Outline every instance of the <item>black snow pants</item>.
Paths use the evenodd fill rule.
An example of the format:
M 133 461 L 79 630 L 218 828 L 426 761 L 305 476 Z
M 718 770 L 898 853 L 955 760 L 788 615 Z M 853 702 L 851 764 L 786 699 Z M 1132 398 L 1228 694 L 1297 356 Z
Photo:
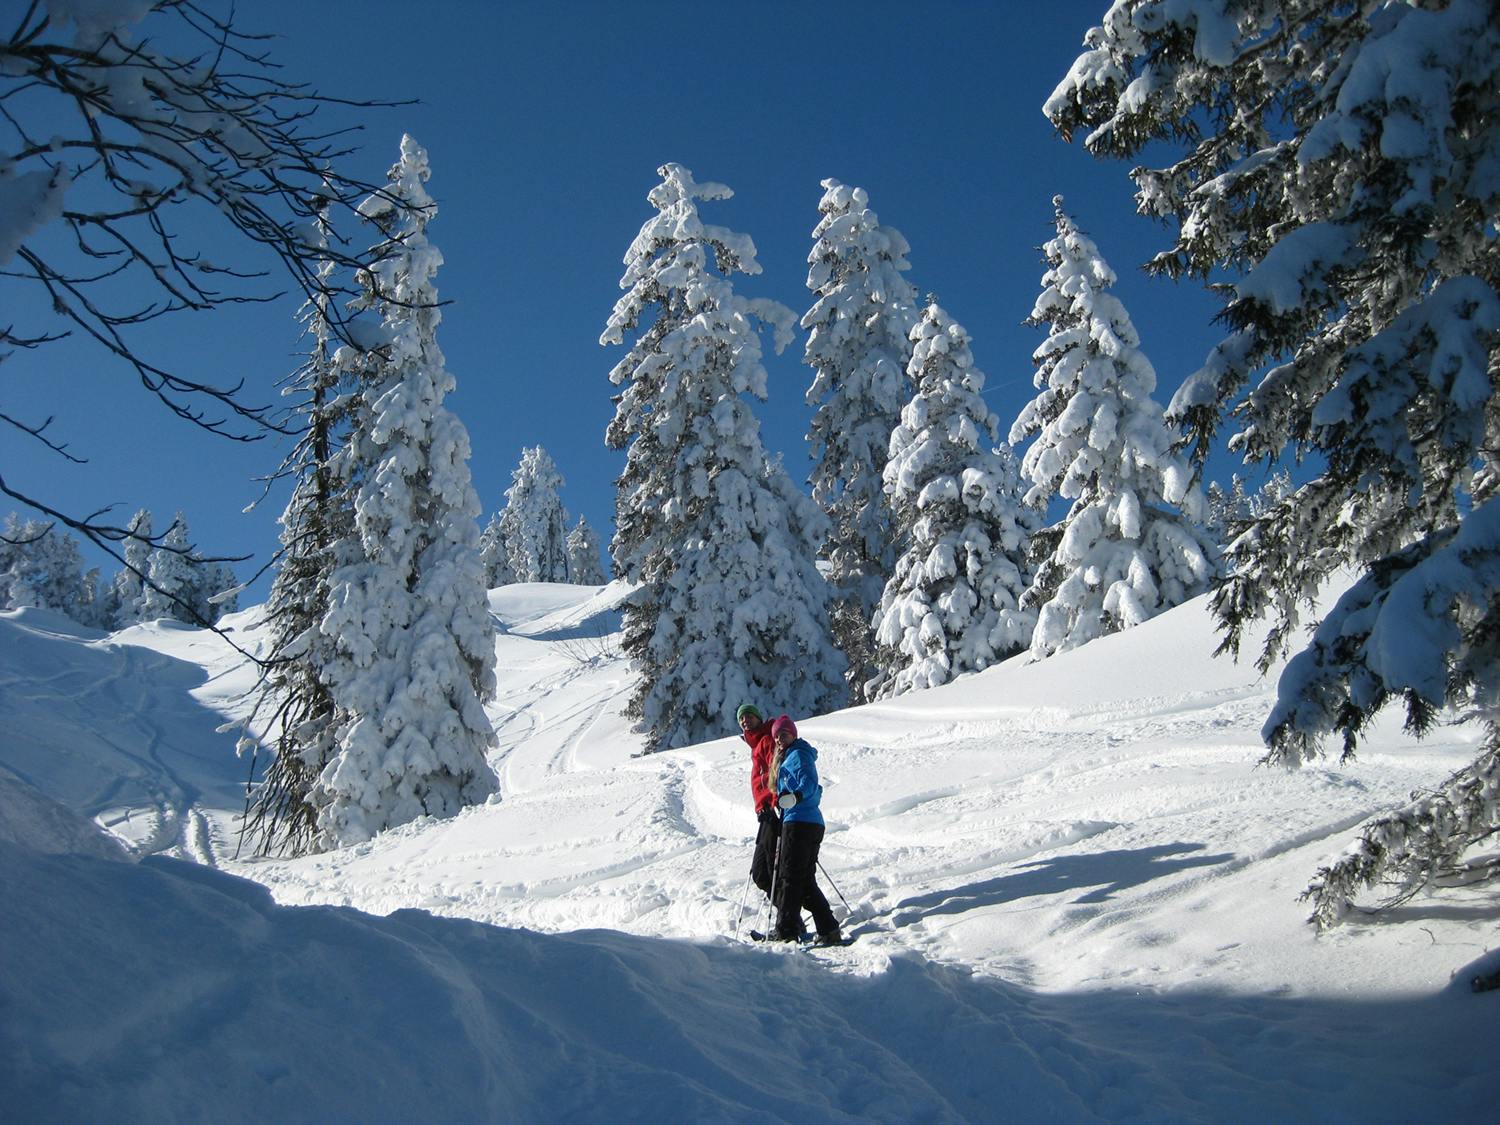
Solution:
M 772 897 L 778 911 L 775 937 L 788 940 L 802 933 L 801 911 L 805 909 L 811 913 L 818 934 L 829 934 L 838 930 L 838 924 L 824 895 L 816 884 L 817 860 L 825 829 L 823 824 L 793 821 L 782 823 L 780 846 L 780 858 L 777 873 L 777 893 Z
M 766 895 L 771 895 L 779 838 L 782 826 L 780 820 L 772 811 L 761 813 L 750 872 L 753 883 Z

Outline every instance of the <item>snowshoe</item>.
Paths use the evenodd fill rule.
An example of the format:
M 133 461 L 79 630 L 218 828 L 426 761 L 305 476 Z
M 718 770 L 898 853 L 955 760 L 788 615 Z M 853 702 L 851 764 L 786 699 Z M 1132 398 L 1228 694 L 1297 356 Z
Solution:
M 844 935 L 836 931 L 825 935 L 818 935 L 808 947 L 813 949 L 824 948 L 835 948 L 846 947 L 854 943 L 854 935 Z
M 774 934 L 768 934 L 752 929 L 748 931 L 752 941 L 782 944 L 801 944 L 805 939 L 803 935 L 791 938 L 785 938 Z

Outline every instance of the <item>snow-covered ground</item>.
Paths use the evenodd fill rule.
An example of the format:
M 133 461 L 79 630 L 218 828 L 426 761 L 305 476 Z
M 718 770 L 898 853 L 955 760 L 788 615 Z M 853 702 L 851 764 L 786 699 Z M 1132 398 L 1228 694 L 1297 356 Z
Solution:
M 644 758 L 621 713 L 631 678 L 618 650 L 617 589 L 532 585 L 493 591 L 501 691 L 493 706 L 502 797 L 449 821 L 416 823 L 345 851 L 293 861 L 234 857 L 246 769 L 222 723 L 243 713 L 250 676 L 240 656 L 216 636 L 163 622 L 104 637 L 38 610 L 0 613 L 0 1100 L 6 1120 L 1368 1121 L 1494 1121 L 1500 993 L 1471 994 L 1467 979 L 1494 967 L 1500 891 L 1448 891 L 1316 936 L 1296 898 L 1316 864 L 1342 849 L 1359 821 L 1473 758 L 1472 732 L 1458 725 L 1414 746 L 1394 719 L 1374 732 L 1358 763 L 1289 773 L 1254 767 L 1274 687 L 1248 666 L 1209 658 L 1216 639 L 1201 601 L 1038 665 L 1017 660 L 950 686 L 799 723 L 818 751 L 825 792 L 824 884 L 853 946 L 805 952 L 736 941 L 765 920 L 765 901 L 746 885 L 752 830 L 745 744 L 732 738 Z M 255 611 L 233 617 L 231 639 L 253 649 Z

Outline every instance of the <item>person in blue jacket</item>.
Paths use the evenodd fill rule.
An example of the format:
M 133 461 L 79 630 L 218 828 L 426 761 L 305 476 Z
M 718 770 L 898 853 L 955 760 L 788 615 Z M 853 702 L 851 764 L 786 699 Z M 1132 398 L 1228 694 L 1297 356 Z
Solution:
M 798 736 L 794 722 L 784 714 L 771 725 L 776 748 L 774 760 L 778 808 L 782 818 L 776 886 L 777 923 L 771 938 L 783 941 L 797 940 L 802 930 L 801 910 L 812 913 L 818 944 L 838 944 L 841 940 L 840 930 L 824 894 L 816 884 L 817 859 L 826 827 L 820 809 L 821 791 L 816 766 L 817 750 Z

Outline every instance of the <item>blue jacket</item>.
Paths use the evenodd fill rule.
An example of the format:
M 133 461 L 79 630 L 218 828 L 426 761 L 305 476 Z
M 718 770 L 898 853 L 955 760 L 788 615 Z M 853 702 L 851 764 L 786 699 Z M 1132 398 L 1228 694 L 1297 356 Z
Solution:
M 798 802 L 782 812 L 783 821 L 824 824 L 819 806 L 822 792 L 816 766 L 817 750 L 799 737 L 786 748 L 777 776 L 776 788 L 779 794 L 790 792 L 797 793 Z

